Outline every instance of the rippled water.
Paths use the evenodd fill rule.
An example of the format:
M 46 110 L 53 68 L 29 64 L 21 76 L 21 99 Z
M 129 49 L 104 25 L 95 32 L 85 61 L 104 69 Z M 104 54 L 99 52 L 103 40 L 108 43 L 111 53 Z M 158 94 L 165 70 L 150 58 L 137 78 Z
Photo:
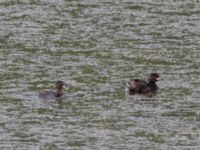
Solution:
M 92 0 L 28 0 L 0 0 L 0 95 L 0 149 L 39 150 L 62 150 L 66 149 L 109 150 L 135 149 L 139 150 L 160 149 L 166 150 L 171 149 L 200 149 L 200 143 L 200 58 L 200 4 L 198 0 L 133 0 L 108 0 L 104 1 Z M 137 77 L 146 78 L 150 72 L 158 72 L 161 76 L 161 81 L 157 83 L 160 88 L 158 95 L 152 98 L 141 96 L 130 96 L 125 93 L 125 83 L 131 78 Z M 73 87 L 66 89 L 66 98 L 61 101 L 52 100 L 46 101 L 38 98 L 38 92 L 43 89 L 52 89 L 56 80 L 61 79 Z

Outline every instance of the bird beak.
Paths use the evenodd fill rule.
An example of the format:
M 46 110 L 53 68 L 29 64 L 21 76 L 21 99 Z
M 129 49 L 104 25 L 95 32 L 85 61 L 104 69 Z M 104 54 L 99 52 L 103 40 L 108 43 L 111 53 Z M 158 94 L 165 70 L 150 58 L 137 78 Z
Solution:
M 159 81 L 160 79 L 160 77 L 156 78 L 156 81 Z
M 70 89 L 72 86 L 68 84 L 66 84 L 63 86 L 63 90 L 70 90 Z

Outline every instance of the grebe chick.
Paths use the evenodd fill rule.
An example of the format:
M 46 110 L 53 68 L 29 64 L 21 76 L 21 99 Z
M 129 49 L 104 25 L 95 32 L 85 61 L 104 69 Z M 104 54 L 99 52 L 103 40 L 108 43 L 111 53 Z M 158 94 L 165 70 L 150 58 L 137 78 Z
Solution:
M 64 95 L 64 91 L 63 93 L 65 84 L 63 81 L 57 81 L 55 86 L 56 88 L 56 90 L 54 91 L 43 91 L 39 93 L 39 97 L 42 98 L 46 99 L 47 98 L 59 98 L 63 96 Z

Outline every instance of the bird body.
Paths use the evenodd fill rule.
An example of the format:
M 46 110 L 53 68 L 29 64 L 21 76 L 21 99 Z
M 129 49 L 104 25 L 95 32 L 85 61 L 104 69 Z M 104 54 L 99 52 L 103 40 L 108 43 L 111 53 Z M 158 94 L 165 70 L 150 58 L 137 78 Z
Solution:
M 57 81 L 56 84 L 56 90 L 54 91 L 46 90 L 39 93 L 39 97 L 44 99 L 55 98 L 59 98 L 63 96 L 64 95 L 64 91 L 63 93 L 65 83 L 62 81 Z
M 159 75 L 157 73 L 153 73 L 151 74 L 150 75 L 148 81 L 148 82 L 144 80 L 138 79 L 134 79 L 129 81 L 128 86 L 128 90 L 130 95 L 138 94 L 153 95 L 155 94 L 158 89 L 157 85 L 156 84 L 156 83 L 159 79 Z

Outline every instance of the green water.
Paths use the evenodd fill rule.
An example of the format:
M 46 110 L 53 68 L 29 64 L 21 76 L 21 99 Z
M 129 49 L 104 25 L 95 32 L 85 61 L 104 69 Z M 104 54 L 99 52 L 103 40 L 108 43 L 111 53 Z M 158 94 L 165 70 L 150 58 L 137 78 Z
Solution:
M 196 0 L 168 0 L 110 0 L 106 1 L 88 0 L 0 0 L 0 102 L 0 150 L 8 150 L 88 150 L 167 150 L 200 149 L 200 59 L 200 3 Z M 142 96 L 130 96 L 126 94 L 125 89 L 126 82 L 131 78 L 141 78 L 146 79 L 151 72 L 156 72 L 160 74 L 162 80 L 158 82 L 159 89 L 158 96 L 150 98 Z M 53 89 L 56 80 L 62 80 L 72 87 L 66 89 L 66 98 L 61 101 L 51 100 L 46 101 L 38 98 L 38 92 L 44 89 Z

